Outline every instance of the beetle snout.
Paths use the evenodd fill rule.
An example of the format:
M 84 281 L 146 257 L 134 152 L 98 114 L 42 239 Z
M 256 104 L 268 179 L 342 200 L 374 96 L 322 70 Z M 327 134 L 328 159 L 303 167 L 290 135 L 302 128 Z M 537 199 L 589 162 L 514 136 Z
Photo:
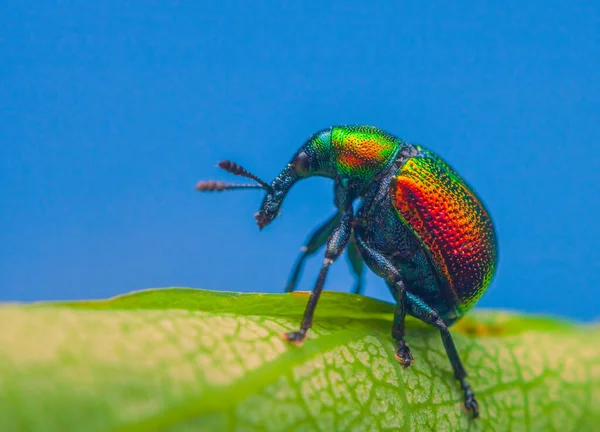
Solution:
M 258 226 L 261 229 L 270 224 L 277 215 L 277 213 L 275 212 L 260 211 L 254 214 L 254 216 Z
M 261 229 L 268 225 L 279 215 L 280 209 L 285 193 L 279 190 L 276 190 L 271 193 L 268 193 L 265 197 L 260 207 L 257 212 L 254 216 L 258 226 Z

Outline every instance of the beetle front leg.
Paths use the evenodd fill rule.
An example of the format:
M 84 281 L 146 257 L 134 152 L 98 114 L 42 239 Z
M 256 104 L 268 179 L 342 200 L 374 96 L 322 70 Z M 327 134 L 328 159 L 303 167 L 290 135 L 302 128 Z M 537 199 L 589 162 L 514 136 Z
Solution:
M 338 212 L 312 233 L 305 246 L 302 247 L 300 255 L 295 263 L 284 292 L 292 292 L 295 288 L 305 260 L 310 256 L 317 252 L 326 242 L 328 238 L 339 223 L 341 216 L 342 215 Z
M 285 333 L 284 336 L 288 341 L 300 344 L 304 341 L 307 332 L 312 326 L 313 318 L 316 307 L 325 282 L 329 267 L 342 253 L 349 239 L 352 229 L 352 213 L 348 211 L 344 213 L 338 225 L 328 238 L 325 258 L 316 283 L 314 288 L 311 294 L 306 308 L 304 314 L 300 329 L 294 332 Z

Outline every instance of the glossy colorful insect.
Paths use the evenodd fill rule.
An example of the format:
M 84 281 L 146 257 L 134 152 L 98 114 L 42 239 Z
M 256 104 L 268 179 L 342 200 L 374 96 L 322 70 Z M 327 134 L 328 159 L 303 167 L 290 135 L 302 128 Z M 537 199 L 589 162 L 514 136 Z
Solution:
M 289 190 L 298 180 L 314 176 L 324 176 L 334 180 L 334 202 L 337 212 L 310 237 L 293 269 L 286 291 L 293 291 L 305 259 L 326 244 L 325 258 L 315 286 L 310 296 L 299 331 L 285 334 L 288 341 L 301 343 L 312 325 L 313 315 L 330 266 L 347 249 L 357 281 L 354 291 L 360 293 L 362 288 L 363 261 L 376 274 L 385 280 L 396 301 L 392 333 L 397 345 L 396 357 L 403 367 L 408 367 L 414 359 L 404 338 L 406 313 L 439 329 L 443 343 L 455 375 L 464 392 L 464 405 L 476 418 L 480 413 L 474 394 L 466 380 L 466 374 L 448 328 L 468 311 L 477 301 L 491 282 L 497 262 L 497 243 L 495 230 L 488 212 L 473 190 L 449 165 L 433 152 L 419 145 L 412 145 L 382 130 L 368 126 L 334 126 L 315 134 L 302 146 L 272 183 L 268 184 L 235 163 L 224 161 L 218 165 L 228 172 L 252 179 L 259 184 L 229 184 L 212 181 L 201 181 L 196 188 L 202 191 L 218 191 L 243 188 L 263 188 L 267 193 L 255 218 L 260 229 L 268 225 L 278 214 L 283 201 Z M 354 200 L 362 201 L 356 214 L 353 209 Z

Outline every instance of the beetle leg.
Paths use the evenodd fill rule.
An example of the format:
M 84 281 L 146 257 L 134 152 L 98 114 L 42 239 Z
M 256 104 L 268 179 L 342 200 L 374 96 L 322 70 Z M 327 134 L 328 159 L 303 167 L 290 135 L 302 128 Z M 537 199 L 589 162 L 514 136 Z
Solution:
M 301 253 L 297 259 L 292 271 L 285 289 L 285 292 L 292 292 L 295 288 L 299 277 L 303 267 L 304 262 L 307 258 L 315 253 L 326 243 L 328 238 L 339 223 L 342 214 L 338 212 L 312 233 L 305 246 L 301 248 Z
M 306 244 L 301 249 L 301 253 L 298 257 L 295 263 L 285 288 L 285 292 L 291 292 L 295 290 L 300 275 L 302 271 L 305 260 L 317 252 L 327 241 L 328 236 L 333 232 L 341 217 L 341 213 L 337 213 L 313 232 Z M 357 248 L 354 235 L 351 235 L 348 245 L 347 254 L 352 270 L 356 277 L 356 283 L 351 291 L 356 294 L 362 294 L 364 286 L 363 278 L 364 270 L 364 262 Z
M 404 339 L 405 329 L 406 303 L 404 291 L 404 286 L 401 282 L 397 285 L 386 282 L 389 288 L 396 300 L 396 306 L 394 312 L 394 318 L 392 330 L 392 337 L 397 341 L 397 350 L 395 356 L 401 365 L 405 368 L 409 367 L 413 363 L 413 358 L 409 348 Z M 402 289 L 398 289 L 398 285 L 402 285 Z
M 448 357 L 453 368 L 455 378 L 459 381 L 464 393 L 464 405 L 466 409 L 471 411 L 475 419 L 479 416 L 479 408 L 474 393 L 471 389 L 466 379 L 467 374 L 463 366 L 448 328 L 441 318 L 438 313 L 417 296 L 409 292 L 406 292 L 407 307 L 410 314 L 433 326 L 437 327 L 440 331 L 442 340 Z
M 355 232 L 356 243 L 361 255 L 373 272 L 385 280 L 392 294 L 396 300 L 396 306 L 394 314 L 394 321 L 392 329 L 392 337 L 397 341 L 397 350 L 395 356 L 401 365 L 406 368 L 414 361 L 409 348 L 404 339 L 404 326 L 406 313 L 405 294 L 405 288 L 400 271 L 385 257 L 366 243 L 362 238 L 359 233 Z
M 361 253 L 368 265 L 376 274 L 385 279 L 397 300 L 397 304 L 394 316 L 394 324 L 392 333 L 398 342 L 398 350 L 396 356 L 406 363 L 407 357 L 405 350 L 411 355 L 404 341 L 404 317 L 407 312 L 423 321 L 436 327 L 440 330 L 445 349 L 452 365 L 455 377 L 460 383 L 464 393 L 464 405 L 466 409 L 472 411 L 474 418 L 478 417 L 479 413 L 478 405 L 474 394 L 466 380 L 466 374 L 449 331 L 439 314 L 418 297 L 404 289 L 400 272 L 392 264 L 389 260 L 368 245 L 362 238 L 358 232 L 356 238 Z
M 347 252 L 350 264 L 353 271 L 356 277 L 356 281 L 351 293 L 358 294 L 362 294 L 364 290 L 364 284 L 363 280 L 364 270 L 364 261 L 361 255 L 356 243 L 356 239 L 354 233 L 353 233 L 350 238 Z
M 342 217 L 339 224 L 334 230 L 328 238 L 325 258 L 315 286 L 310 295 L 299 331 L 285 333 L 284 336 L 288 341 L 301 344 L 305 338 L 307 332 L 312 326 L 313 316 L 330 266 L 343 252 L 347 244 L 352 231 L 352 212 L 345 212 Z

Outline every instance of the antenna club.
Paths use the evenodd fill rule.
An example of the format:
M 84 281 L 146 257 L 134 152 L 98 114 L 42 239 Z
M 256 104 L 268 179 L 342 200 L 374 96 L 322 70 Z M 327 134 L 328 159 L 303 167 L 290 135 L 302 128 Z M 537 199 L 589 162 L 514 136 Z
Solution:
M 209 181 L 199 181 L 196 185 L 196 189 L 199 191 L 222 191 L 225 189 L 225 185 L 223 182 L 219 181 L 207 180 Z
M 224 170 L 235 175 L 242 175 L 247 173 L 247 171 L 242 167 L 234 162 L 226 160 L 222 161 L 221 160 L 218 164 L 219 167 Z
M 245 177 L 253 180 L 260 184 L 262 188 L 268 191 L 272 188 L 267 183 L 238 164 L 231 161 L 226 160 L 218 163 L 219 167 L 229 173 L 239 176 Z

